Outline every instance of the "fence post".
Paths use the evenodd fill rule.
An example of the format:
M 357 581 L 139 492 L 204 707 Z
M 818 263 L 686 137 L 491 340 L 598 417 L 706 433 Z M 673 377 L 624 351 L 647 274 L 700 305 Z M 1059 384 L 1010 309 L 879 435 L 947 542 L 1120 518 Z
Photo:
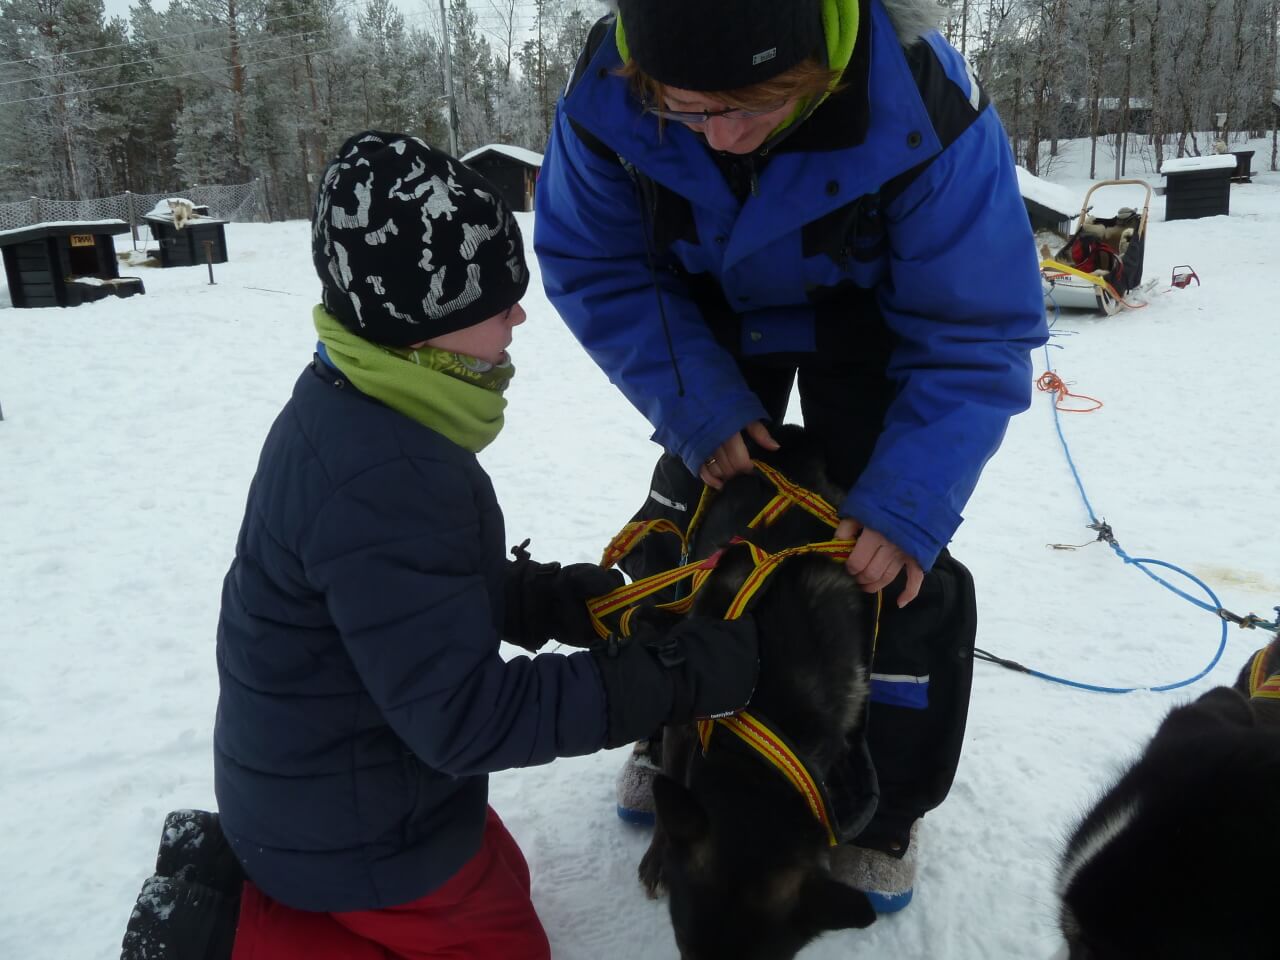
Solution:
M 262 221 L 268 223 L 272 222 L 269 207 L 267 201 L 267 194 L 264 182 L 261 177 L 255 177 L 255 183 L 258 192 Z
M 40 215 L 39 200 L 37 197 L 32 196 L 30 199 L 32 212 L 32 223 L 35 224 L 41 221 Z
M 134 250 L 137 250 L 138 234 L 133 195 L 131 191 L 125 190 L 125 196 L 126 210 L 128 219 L 131 229 L 132 245 Z

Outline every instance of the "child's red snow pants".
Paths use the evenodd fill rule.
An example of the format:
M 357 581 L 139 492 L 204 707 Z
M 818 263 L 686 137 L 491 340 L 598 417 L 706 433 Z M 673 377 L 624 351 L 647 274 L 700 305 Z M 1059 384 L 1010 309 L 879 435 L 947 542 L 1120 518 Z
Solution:
M 400 906 L 376 910 L 338 913 L 318 913 L 295 910 L 273 900 L 247 881 L 244 886 L 232 960 L 550 960 L 550 945 L 530 899 L 530 873 L 521 851 L 495 812 L 489 809 L 481 850 L 441 887 L 416 901 Z

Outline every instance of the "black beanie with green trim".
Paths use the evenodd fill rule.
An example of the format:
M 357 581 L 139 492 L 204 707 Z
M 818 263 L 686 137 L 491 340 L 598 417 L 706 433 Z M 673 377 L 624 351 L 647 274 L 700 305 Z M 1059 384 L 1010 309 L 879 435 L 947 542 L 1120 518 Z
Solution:
M 821 0 L 618 0 L 619 16 L 629 54 L 643 72 L 663 84 L 692 91 L 711 92 L 740 89 L 770 80 L 809 57 L 824 58 L 825 44 Z

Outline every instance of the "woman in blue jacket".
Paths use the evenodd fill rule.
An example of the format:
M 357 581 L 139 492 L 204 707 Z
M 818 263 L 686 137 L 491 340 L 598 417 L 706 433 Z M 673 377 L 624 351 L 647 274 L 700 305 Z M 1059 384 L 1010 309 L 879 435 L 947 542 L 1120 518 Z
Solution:
M 780 421 L 797 384 L 805 425 L 822 438 L 834 477 L 848 486 L 838 535 L 859 537 L 847 567 L 868 592 L 887 588 L 890 596 L 874 670 L 869 742 L 850 745 L 862 806 L 877 811 L 854 845 L 840 849 L 844 872 L 889 911 L 907 904 L 914 884 L 914 822 L 945 797 L 954 774 L 966 719 L 976 619 L 971 577 L 946 551 L 982 469 L 1001 442 L 1009 418 L 1030 403 L 1030 351 L 1047 337 L 1032 237 L 1003 129 L 967 64 L 932 27 L 933 0 L 621 0 L 618 11 L 594 27 L 558 110 L 539 181 L 535 245 L 548 295 L 587 351 L 655 428 L 653 437 L 667 452 L 654 474 L 656 497 L 643 512 L 675 513 L 696 499 L 698 480 L 714 486 L 750 468 L 749 442 L 772 445 L 766 423 Z M 619 780 L 619 813 L 637 819 L 649 816 L 650 764 L 643 743 Z M 627 570 L 635 576 L 677 561 L 651 552 Z

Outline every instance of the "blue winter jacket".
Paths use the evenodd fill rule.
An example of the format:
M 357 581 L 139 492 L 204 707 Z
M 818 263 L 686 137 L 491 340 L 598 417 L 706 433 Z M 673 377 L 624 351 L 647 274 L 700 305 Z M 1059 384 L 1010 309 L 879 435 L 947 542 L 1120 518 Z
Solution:
M 265 441 L 223 596 L 216 643 L 220 690 L 215 730 L 215 787 L 224 830 L 250 878 L 268 895 L 292 907 L 320 912 L 371 909 L 412 902 L 442 884 L 479 849 L 486 812 L 487 773 L 597 751 L 605 739 L 606 709 L 600 674 L 586 652 L 504 660 L 498 655 L 506 550 L 503 518 L 489 480 L 473 453 L 357 391 L 318 360 L 303 373 Z
M 712 279 L 741 320 L 740 351 L 746 356 L 822 349 L 823 322 L 853 329 L 852 345 L 883 339 L 893 393 L 875 449 L 839 509 L 901 545 L 928 569 L 954 533 L 983 466 L 1000 444 L 1010 416 L 1028 407 L 1031 391 L 1029 352 L 1048 337 L 1034 245 L 1004 130 L 962 57 L 934 31 L 905 46 L 881 0 L 864 0 L 854 60 L 844 73 L 845 88 L 756 158 L 762 166 L 749 194 L 740 203 L 702 138 L 677 122 L 659 129 L 615 71 L 621 63 L 611 28 L 595 35 L 558 110 L 539 179 L 534 242 L 548 296 L 587 351 L 655 428 L 654 439 L 694 471 L 726 437 L 766 414 L 727 350 L 717 343 L 691 293 L 691 279 Z M 684 393 L 678 389 L 654 286 L 658 285 Z M 641 198 L 657 192 L 666 199 L 644 210 Z M 663 207 L 683 209 L 674 230 Z M 650 270 L 647 247 L 655 248 L 658 270 Z

